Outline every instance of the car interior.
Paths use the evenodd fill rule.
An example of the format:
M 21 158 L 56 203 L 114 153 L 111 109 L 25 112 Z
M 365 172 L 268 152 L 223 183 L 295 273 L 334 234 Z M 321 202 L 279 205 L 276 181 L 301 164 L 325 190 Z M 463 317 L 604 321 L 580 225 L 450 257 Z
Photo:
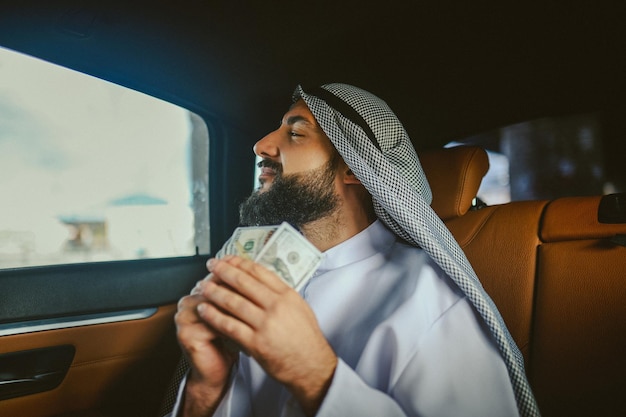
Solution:
M 238 205 L 256 186 L 254 143 L 277 126 L 297 86 L 341 82 L 364 88 L 386 101 L 410 134 L 433 193 L 432 208 L 452 232 L 505 321 L 523 355 L 529 381 L 543 416 L 626 416 L 626 172 L 623 161 L 626 151 L 626 27 L 618 4 L 582 2 L 523 4 L 496 2 L 348 1 L 311 3 L 202 0 L 158 1 L 0 1 L 0 380 L 0 417 L 158 417 L 181 357 L 173 321 L 179 299 L 207 274 L 205 265 L 238 226 Z

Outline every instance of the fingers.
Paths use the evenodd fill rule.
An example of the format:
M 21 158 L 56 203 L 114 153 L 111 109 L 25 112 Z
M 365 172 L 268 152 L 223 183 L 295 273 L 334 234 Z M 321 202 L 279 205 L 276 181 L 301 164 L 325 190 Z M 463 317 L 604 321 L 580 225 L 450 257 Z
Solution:
M 232 317 L 235 317 L 244 322 L 255 329 L 259 326 L 263 316 L 263 311 L 258 305 L 236 292 L 225 286 L 217 284 L 213 282 L 208 282 L 203 286 L 204 290 L 202 294 L 208 302 L 219 308 L 223 312 Z M 198 307 L 204 308 L 206 306 L 202 305 Z M 215 323 L 211 322 L 212 326 Z
M 203 296 L 199 295 L 192 295 L 181 298 L 178 304 L 178 310 L 175 316 L 175 321 L 178 340 L 187 352 L 194 352 L 216 339 L 220 335 L 215 331 L 207 326 L 198 313 L 198 306 L 206 302 Z
M 178 309 L 175 315 L 175 322 L 178 329 L 182 329 L 199 324 L 204 325 L 198 314 L 198 306 L 206 302 L 206 299 L 200 293 L 195 295 L 191 295 L 181 298 L 178 303 Z
M 200 294 L 193 294 L 191 295 L 182 297 L 179 301 L 177 307 L 177 312 L 175 317 L 175 321 L 181 323 L 181 324 L 190 322 L 197 321 L 197 316 L 195 313 L 196 306 L 205 300 Z
M 210 274 L 205 278 L 197 283 L 192 292 L 193 300 L 197 301 L 194 312 L 198 319 L 217 333 L 233 340 L 245 347 L 250 345 L 256 331 L 267 325 L 268 313 L 276 308 L 281 299 L 285 301 L 285 292 L 289 291 L 297 295 L 293 290 L 272 272 L 266 268 L 250 260 L 234 256 L 228 256 L 219 260 L 211 259 L 207 264 Z
M 178 304 L 178 310 L 175 317 L 178 341 L 184 354 L 188 359 L 191 369 L 187 387 L 197 387 L 191 391 L 187 390 L 187 394 L 196 392 L 200 386 L 203 400 L 214 398 L 217 402 L 227 383 L 231 368 L 238 356 L 226 346 L 220 333 L 206 323 L 199 314 L 200 306 L 207 305 L 206 300 L 200 293 L 182 297 Z
M 212 274 L 197 283 L 190 295 L 182 298 L 178 304 L 178 310 L 175 320 L 180 331 L 191 329 L 196 325 L 201 325 L 214 336 L 222 335 L 237 340 L 242 334 L 246 333 L 245 328 L 258 327 L 261 323 L 263 315 L 261 309 L 256 304 Z M 235 272 L 232 266 L 227 273 Z
M 235 256 L 231 256 L 218 260 L 214 259 L 209 262 L 209 270 L 223 282 L 237 291 L 247 298 L 262 306 L 266 306 L 268 301 L 271 302 L 272 297 L 282 294 L 293 289 L 286 284 L 274 273 L 263 266 L 250 260 Z
M 248 324 L 233 316 L 225 313 L 212 304 L 208 303 L 204 303 L 200 305 L 199 304 L 198 313 L 201 318 L 219 333 L 236 342 L 244 346 L 248 344 L 253 335 L 253 330 Z

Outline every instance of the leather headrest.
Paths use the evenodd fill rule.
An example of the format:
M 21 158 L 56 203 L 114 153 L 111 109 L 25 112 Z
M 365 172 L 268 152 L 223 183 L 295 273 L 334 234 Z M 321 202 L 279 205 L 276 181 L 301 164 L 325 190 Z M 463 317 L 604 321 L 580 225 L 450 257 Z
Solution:
M 489 161 L 486 151 L 482 148 L 475 146 L 457 146 L 459 147 L 437 149 L 419 152 L 418 156 L 430 185 L 433 196 L 431 206 L 442 220 L 448 220 L 463 215 L 469 210 L 481 184 L 482 179 L 489 169 Z

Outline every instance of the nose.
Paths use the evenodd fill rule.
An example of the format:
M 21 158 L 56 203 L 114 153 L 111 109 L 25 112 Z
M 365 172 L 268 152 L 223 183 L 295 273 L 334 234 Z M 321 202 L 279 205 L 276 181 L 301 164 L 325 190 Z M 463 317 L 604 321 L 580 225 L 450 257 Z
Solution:
M 270 133 L 258 141 L 256 143 L 253 148 L 255 154 L 262 158 L 274 158 L 278 157 L 280 153 L 279 148 L 277 142 L 277 132 L 275 131 Z

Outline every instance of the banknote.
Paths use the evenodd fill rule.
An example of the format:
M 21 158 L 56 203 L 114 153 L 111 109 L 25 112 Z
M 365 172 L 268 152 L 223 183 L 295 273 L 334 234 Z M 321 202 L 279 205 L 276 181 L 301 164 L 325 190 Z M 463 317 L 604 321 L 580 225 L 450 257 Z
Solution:
M 273 271 L 285 282 L 296 290 L 300 290 L 306 283 L 318 267 L 322 259 L 322 253 L 300 233 L 288 223 L 284 222 L 274 231 L 269 239 L 262 247 L 260 251 L 256 256 L 255 261 Z
M 256 256 L 264 245 L 278 228 L 278 226 L 261 226 L 257 227 L 240 227 L 236 229 L 215 257 L 220 258 L 226 255 L 237 255 L 249 259 L 254 260 Z
M 318 267 L 322 257 L 322 253 L 300 233 L 288 223 L 285 222 L 278 226 L 242 227 L 236 228 L 231 237 L 224 245 L 216 255 L 218 259 L 226 255 L 235 255 L 247 258 L 259 263 L 276 273 L 281 279 L 293 288 L 297 290 L 301 289 Z

